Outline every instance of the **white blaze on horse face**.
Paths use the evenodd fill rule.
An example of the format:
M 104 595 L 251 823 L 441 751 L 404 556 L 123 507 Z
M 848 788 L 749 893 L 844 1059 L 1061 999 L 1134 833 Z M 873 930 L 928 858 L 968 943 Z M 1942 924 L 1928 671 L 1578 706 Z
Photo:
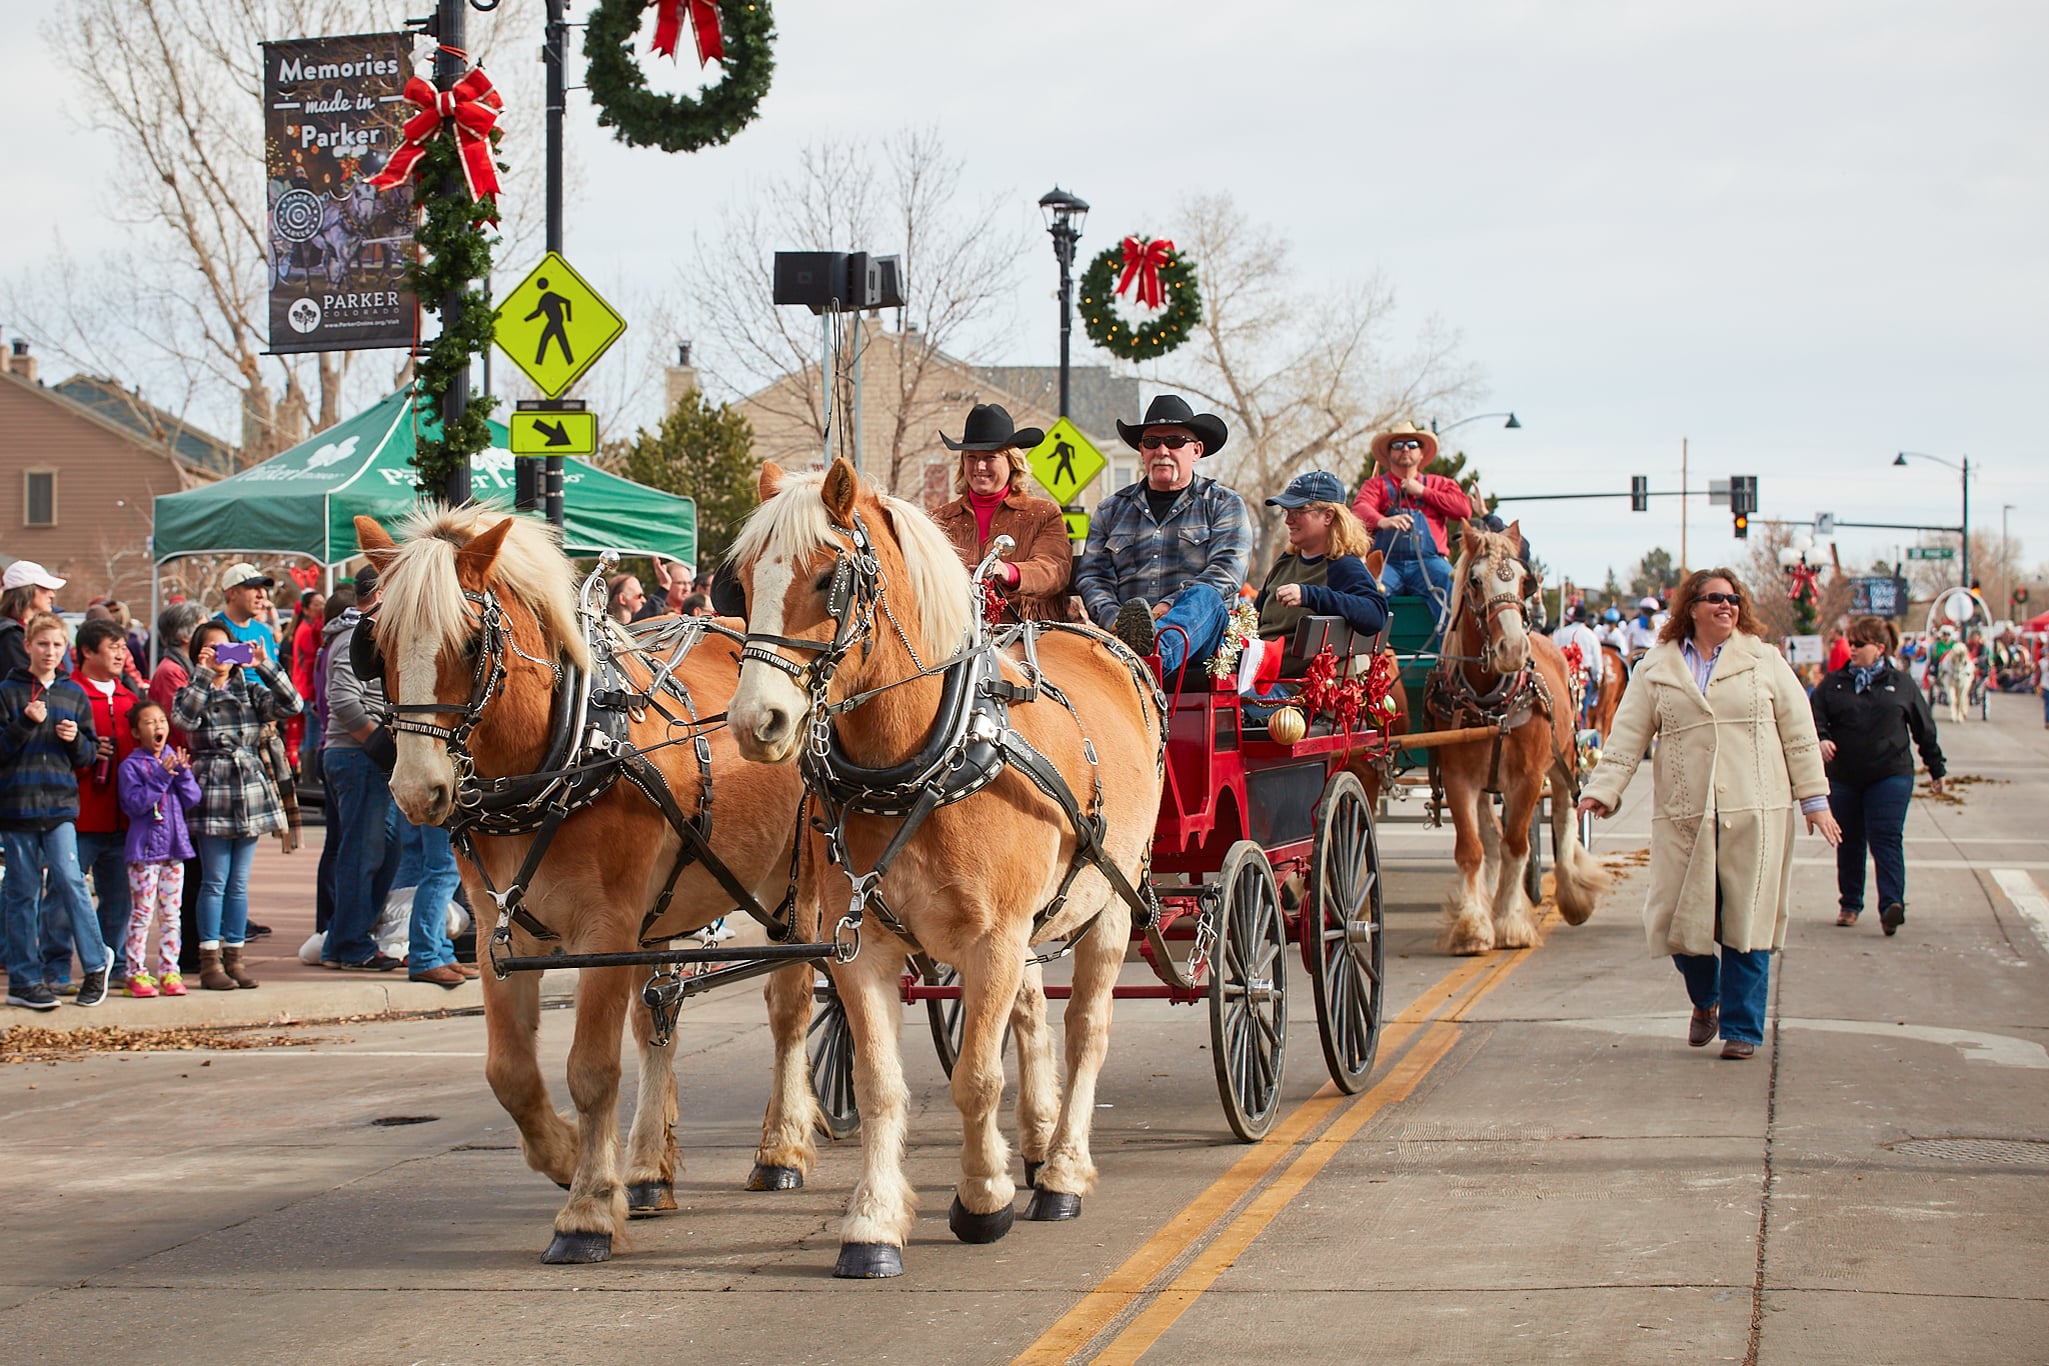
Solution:
M 754 762 L 781 763 L 794 757 L 809 703 L 788 674 L 767 664 L 749 660 L 742 663 L 737 687 L 728 707 L 729 722 L 742 756 Z M 784 635 L 784 604 L 800 565 L 790 556 L 757 561 L 748 598 L 750 634 Z
M 445 818 L 454 798 L 455 769 L 443 742 L 431 736 L 402 731 L 395 736 L 397 759 L 389 785 L 394 799 L 409 820 L 417 824 L 434 824 Z M 407 642 L 399 659 L 397 695 L 388 700 L 406 705 L 437 702 L 439 642 L 415 637 Z M 445 725 L 456 723 L 468 698 L 466 691 L 455 709 L 438 717 L 421 715 L 415 717 Z

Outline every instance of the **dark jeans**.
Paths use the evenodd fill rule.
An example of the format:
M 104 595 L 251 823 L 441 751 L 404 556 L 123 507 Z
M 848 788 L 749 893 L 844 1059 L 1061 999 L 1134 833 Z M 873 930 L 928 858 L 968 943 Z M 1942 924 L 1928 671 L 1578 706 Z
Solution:
M 322 768 L 323 803 L 322 808 L 323 830 L 323 845 L 316 873 L 316 932 L 324 935 L 330 926 L 334 904 L 334 872 L 339 843 L 336 837 L 336 813 L 334 787 L 326 780 L 324 762 Z
M 1673 955 L 1694 1007 L 1705 1010 L 1720 1005 L 1720 1038 L 1761 1045 L 1768 997 L 1768 980 L 1771 950 L 1737 951 L 1722 944 L 1718 963 L 1716 955 Z
M 102 941 L 114 958 L 109 980 L 118 984 L 130 973 L 123 957 L 131 898 L 125 860 L 125 834 L 121 832 L 77 832 L 76 837 L 78 865 L 90 879 Z M 46 917 L 41 928 L 44 982 L 58 983 L 70 980 L 70 963 L 73 951 L 73 937 L 68 920 L 64 916 Z
M 1864 909 L 1866 850 L 1876 870 L 1880 906 L 1905 901 L 1904 823 L 1915 783 L 1912 775 L 1900 775 L 1862 786 L 1831 781 L 1830 807 L 1842 829 L 1842 840 L 1836 852 L 1840 909 L 1855 914 Z
M 324 751 L 323 760 L 331 802 L 325 839 L 335 848 L 333 889 L 334 905 L 322 953 L 324 962 L 363 963 L 380 952 L 372 938 L 377 919 L 392 886 L 400 850 L 392 837 L 396 809 L 385 776 L 361 750 L 330 747 Z

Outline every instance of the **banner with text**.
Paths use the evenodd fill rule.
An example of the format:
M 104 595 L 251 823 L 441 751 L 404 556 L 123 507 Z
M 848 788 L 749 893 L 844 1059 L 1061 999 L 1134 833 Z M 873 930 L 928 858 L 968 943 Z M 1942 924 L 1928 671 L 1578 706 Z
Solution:
M 414 67 L 411 34 L 391 33 L 265 43 L 263 88 L 269 243 L 269 336 L 273 353 L 409 347 L 415 336 L 416 302 L 403 277 L 413 254 L 413 190 L 409 184 L 381 194 L 367 184 L 403 143 L 401 128 L 410 112 L 401 92 Z

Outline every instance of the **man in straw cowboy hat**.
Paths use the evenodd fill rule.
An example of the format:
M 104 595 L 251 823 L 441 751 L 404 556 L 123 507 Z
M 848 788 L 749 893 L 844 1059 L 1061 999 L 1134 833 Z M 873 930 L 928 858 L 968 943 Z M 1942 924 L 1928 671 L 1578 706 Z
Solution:
M 1121 437 L 1144 456 L 1145 479 L 1108 495 L 1095 511 L 1075 581 L 1089 620 L 1111 631 L 1142 656 L 1159 652 L 1163 675 L 1215 654 L 1250 566 L 1253 538 L 1250 516 L 1241 495 L 1214 480 L 1194 475 L 1196 461 L 1223 448 L 1228 434 L 1224 421 L 1211 414 L 1197 414 L 1177 395 L 1155 397 L 1140 424 L 1116 423 Z
M 1434 601 L 1441 625 L 1450 604 L 1451 568 L 1448 558 L 1447 522 L 1471 517 L 1472 501 L 1453 479 L 1422 472 L 1439 454 L 1436 435 L 1405 419 L 1371 438 L 1374 473 L 1365 481 L 1353 503 L 1353 510 L 1374 537 L 1375 545 L 1385 557 L 1380 579 L 1389 594 L 1414 594 Z
M 970 569 L 978 565 L 996 536 L 1010 535 L 1015 548 L 989 579 L 1004 600 L 1006 618 L 1018 620 L 1064 619 L 1072 553 L 1060 507 L 1029 492 L 1027 451 L 1044 442 L 1044 432 L 1039 428 L 1017 429 L 1006 409 L 996 404 L 976 404 L 967 417 L 960 441 L 939 434 L 945 447 L 960 454 L 955 481 L 956 498 L 934 511 L 934 518 Z

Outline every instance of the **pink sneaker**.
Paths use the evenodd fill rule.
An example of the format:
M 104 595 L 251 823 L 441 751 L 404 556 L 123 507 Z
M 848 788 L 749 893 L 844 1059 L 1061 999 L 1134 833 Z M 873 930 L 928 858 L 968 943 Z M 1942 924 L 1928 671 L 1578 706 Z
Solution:
M 159 993 L 164 996 L 183 996 L 187 993 L 181 977 L 177 972 L 171 971 L 164 974 L 160 980 Z
M 146 973 L 137 973 L 127 979 L 126 988 L 128 996 L 132 998 L 147 998 L 159 996 L 159 992 L 156 980 Z

